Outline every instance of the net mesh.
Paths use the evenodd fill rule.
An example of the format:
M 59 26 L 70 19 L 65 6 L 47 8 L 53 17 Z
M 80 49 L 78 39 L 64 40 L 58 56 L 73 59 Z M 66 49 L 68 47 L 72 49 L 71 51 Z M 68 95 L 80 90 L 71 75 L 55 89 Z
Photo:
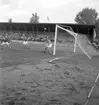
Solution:
M 80 36 L 82 35 L 78 35 L 77 38 L 77 42 L 80 47 L 86 54 L 89 58 L 92 58 L 92 56 L 99 55 L 99 52 L 97 51 L 96 50 L 92 45 L 86 35 Z

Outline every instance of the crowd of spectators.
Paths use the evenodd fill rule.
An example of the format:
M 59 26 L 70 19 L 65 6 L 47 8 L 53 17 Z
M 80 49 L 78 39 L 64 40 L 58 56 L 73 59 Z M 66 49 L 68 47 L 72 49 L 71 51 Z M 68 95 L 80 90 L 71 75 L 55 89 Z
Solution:
M 53 41 L 54 43 L 54 34 L 48 33 L 43 32 L 45 33 L 35 33 L 32 31 L 0 31 L 0 40 L 4 38 L 7 38 L 11 40 L 23 40 L 32 41 L 41 42 L 45 42 L 47 36 L 48 34 L 48 36 L 52 43 Z M 72 41 L 74 44 L 74 40 L 70 39 L 68 41 L 68 38 L 65 39 L 64 37 L 62 41 L 62 39 L 58 39 L 57 37 L 57 42 L 62 43 L 63 43 L 64 38 L 66 43 L 69 42 L 71 43 Z M 92 44 L 95 48 L 99 48 L 99 41 L 96 37 L 97 41 L 96 39 Z
M 33 41 L 44 42 L 45 41 L 47 36 L 45 35 L 38 35 L 38 33 L 36 33 L 25 31 L 0 31 L 0 39 L 1 39 L 5 37 L 11 40 L 22 40 L 26 39 L 28 41 Z M 53 41 L 54 41 L 54 36 L 49 36 L 50 40 Z
M 11 40 L 25 40 L 30 41 L 43 42 L 46 40 L 47 36 L 48 36 L 52 43 L 53 41 L 54 43 L 54 35 L 55 37 L 54 33 L 49 33 L 41 32 L 43 33 L 38 32 L 37 34 L 37 32 L 27 31 L 0 31 L 0 39 L 7 38 Z M 58 38 L 57 37 L 57 42 L 61 43 L 64 41 L 62 39 Z

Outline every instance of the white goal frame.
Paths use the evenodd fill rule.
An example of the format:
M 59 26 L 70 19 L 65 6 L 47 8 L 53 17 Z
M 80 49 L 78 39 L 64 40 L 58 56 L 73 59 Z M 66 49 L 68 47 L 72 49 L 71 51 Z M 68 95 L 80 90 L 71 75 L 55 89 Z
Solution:
M 71 30 L 61 27 L 63 26 L 56 25 L 55 32 L 54 46 L 53 49 L 53 55 L 57 54 L 56 53 L 56 48 L 57 34 L 58 28 L 59 28 L 67 32 L 73 36 L 74 36 L 75 40 L 74 45 L 74 53 L 76 50 L 77 43 L 78 45 L 81 49 L 85 55 L 87 55 L 88 58 L 91 59 L 91 57 L 85 49 L 84 50 L 81 44 L 82 43 L 79 43 L 77 38 L 80 36 L 79 34 L 74 32 L 72 28 L 68 26 L 64 26 L 70 28 Z
M 56 25 L 55 30 L 55 36 L 54 41 L 53 54 L 54 56 L 56 53 L 56 48 L 57 36 L 58 28 L 59 28 L 67 32 L 72 33 L 72 35 L 73 35 L 75 39 L 74 48 L 74 52 L 76 51 L 77 39 L 77 35 L 79 34 L 75 33 L 74 33 L 73 29 L 69 26 L 65 26 L 65 27 L 70 28 L 71 31 L 70 31 L 67 29 L 60 26 L 64 26 L 63 25 L 59 26 L 60 25 Z M 72 32 L 73 30 L 73 34 Z

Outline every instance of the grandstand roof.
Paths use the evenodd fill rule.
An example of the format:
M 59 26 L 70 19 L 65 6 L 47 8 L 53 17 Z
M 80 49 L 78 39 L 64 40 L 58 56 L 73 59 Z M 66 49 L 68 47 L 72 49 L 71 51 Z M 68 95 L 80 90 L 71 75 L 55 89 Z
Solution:
M 59 25 L 69 26 L 72 27 L 72 28 L 74 31 L 75 32 L 86 34 L 90 33 L 90 35 L 93 31 L 93 27 L 94 28 L 96 27 L 93 25 L 89 25 L 75 24 L 60 23 L 14 23 L 15 22 L 11 23 L 5 22 L 0 22 L 0 30 L 14 30 L 18 31 L 16 30 L 23 31 L 44 31 L 44 28 L 47 28 L 50 32 L 54 32 L 55 30 L 55 28 L 56 24 Z

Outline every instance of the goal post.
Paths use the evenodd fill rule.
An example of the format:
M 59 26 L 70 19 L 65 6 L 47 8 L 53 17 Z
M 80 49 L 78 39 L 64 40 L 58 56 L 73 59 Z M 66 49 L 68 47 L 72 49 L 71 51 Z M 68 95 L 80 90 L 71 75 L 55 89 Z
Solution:
M 57 35 L 58 26 L 56 25 L 55 29 L 55 33 L 54 44 L 53 51 L 53 55 L 57 54 L 56 53 L 56 47 Z
M 73 51 L 76 52 L 77 44 L 79 47 L 86 56 L 87 54 L 87 56 L 90 60 L 91 58 L 92 57 L 90 51 L 91 53 L 92 48 L 91 50 L 87 49 L 93 46 L 88 46 L 88 41 L 89 41 L 86 35 L 82 34 L 84 35 L 81 35 L 77 33 L 75 33 L 71 27 L 67 26 L 66 25 L 64 29 L 64 26 L 58 25 L 56 25 L 55 30 L 54 44 L 53 51 L 53 55 L 57 54 L 56 53 L 57 37 L 58 37 L 58 29 L 59 29 L 63 30 L 69 34 L 70 37 L 71 35 L 74 39 L 74 44 Z M 65 40 L 67 38 L 66 34 L 65 36 Z M 69 29 L 68 30 L 68 28 L 69 28 Z M 60 36 L 61 36 L 61 35 L 60 34 Z
M 58 27 L 59 28 L 69 33 L 71 33 L 73 37 L 75 38 L 75 43 L 74 43 L 74 52 L 76 51 L 76 46 L 77 46 L 77 34 L 72 32 L 73 30 L 70 26 L 65 26 L 66 28 L 62 27 L 62 25 L 59 26 L 59 25 L 56 25 L 56 27 L 55 27 L 55 38 L 54 39 L 53 55 L 55 55 L 56 54 L 56 42 L 57 42 Z M 66 28 L 70 28 L 70 30 L 67 29 Z M 70 31 L 71 30 L 71 31 Z
M 77 40 L 77 34 L 75 38 L 74 48 L 74 52 L 76 52 Z

